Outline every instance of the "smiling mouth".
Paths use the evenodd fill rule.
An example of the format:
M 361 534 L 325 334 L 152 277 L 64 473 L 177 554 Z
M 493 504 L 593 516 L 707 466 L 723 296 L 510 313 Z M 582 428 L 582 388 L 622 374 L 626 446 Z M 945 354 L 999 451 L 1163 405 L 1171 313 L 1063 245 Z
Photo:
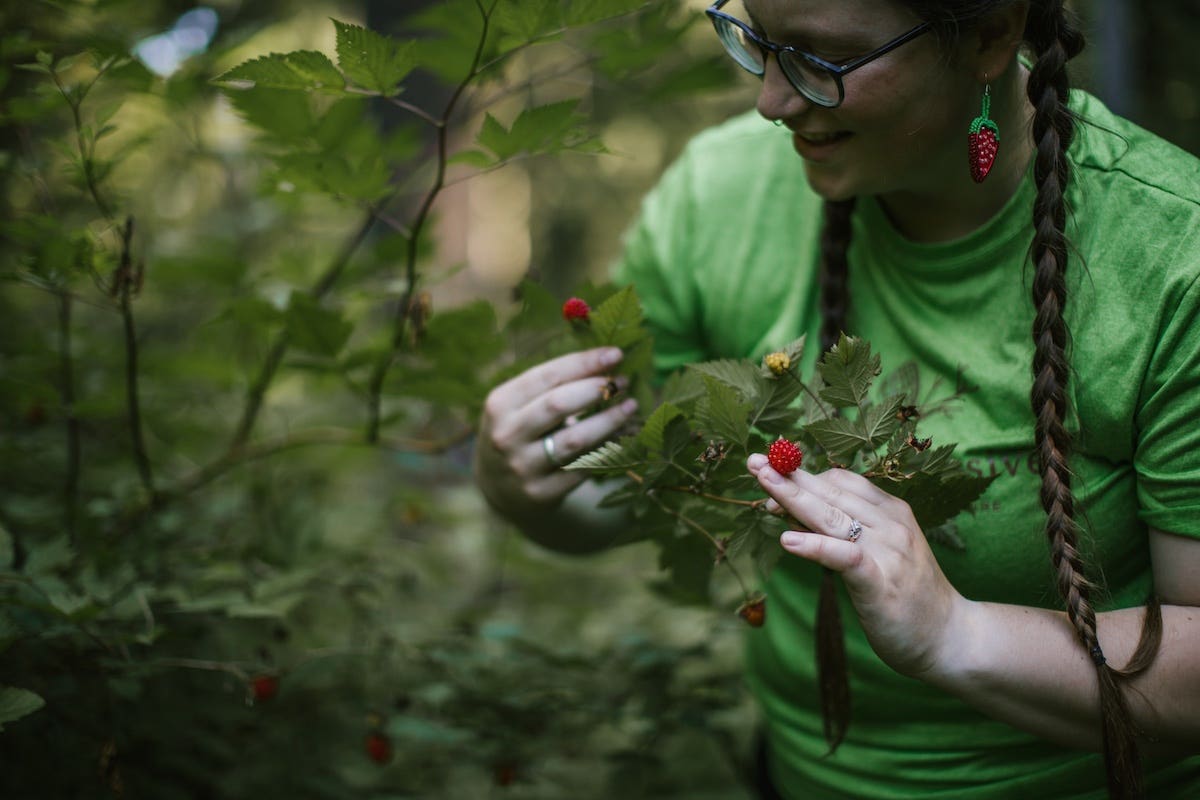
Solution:
M 815 145 L 825 145 L 840 141 L 853 135 L 846 131 L 842 131 L 830 133 L 807 133 L 796 131 L 795 135 L 808 143 Z

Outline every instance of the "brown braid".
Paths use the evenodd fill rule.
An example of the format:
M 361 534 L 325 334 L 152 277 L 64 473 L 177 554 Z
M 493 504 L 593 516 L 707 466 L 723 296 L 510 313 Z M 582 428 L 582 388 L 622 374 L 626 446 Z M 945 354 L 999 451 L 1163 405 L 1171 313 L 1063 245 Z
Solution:
M 1065 192 L 1071 174 L 1067 153 L 1074 135 L 1074 120 L 1068 108 L 1069 82 L 1065 64 L 1082 50 L 1085 39 L 1068 17 L 1060 0 L 1032 3 L 1024 37 L 1037 54 L 1026 91 L 1035 110 L 1033 137 L 1036 148 L 1034 171 L 1037 194 L 1033 212 L 1034 234 L 1031 251 L 1035 272 L 1032 294 L 1035 307 L 1032 406 L 1035 419 L 1035 443 L 1042 478 L 1041 501 L 1047 516 L 1045 525 L 1058 587 L 1076 634 L 1096 666 L 1099 681 L 1103 747 L 1110 798 L 1135 798 L 1144 795 L 1133 721 L 1118 680 L 1138 674 L 1150 666 L 1160 646 L 1162 629 L 1161 609 L 1154 595 L 1149 598 L 1139 646 L 1124 671 L 1107 665 L 1096 631 L 1096 615 L 1090 599 L 1095 587 L 1086 579 L 1080 554 L 1069 464 L 1071 438 L 1066 430 L 1069 334 L 1063 314 L 1067 297 L 1065 275 L 1068 253 Z M 830 575 L 823 578 L 818 612 L 817 645 L 826 736 L 833 748 L 840 742 L 848 724 L 848 683 L 841 629 Z M 848 301 L 846 256 L 850 242 L 853 201 L 825 205 L 826 223 L 821 238 L 822 348 L 829 349 L 845 326 Z M 966 0 L 956 3 L 903 0 L 922 18 L 932 21 L 943 41 L 953 41 L 957 32 L 998 5 L 990 0 Z M 828 642 L 836 634 L 836 649 Z
M 835 572 L 823 567 L 817 606 L 816 631 L 816 653 L 820 699 L 825 737 L 831 753 L 840 745 L 848 728 L 850 713 L 849 681 L 843 630 L 837 596 L 837 584 Z M 848 303 L 848 268 L 847 253 L 852 231 L 851 224 L 855 199 L 839 202 L 826 202 L 824 208 L 825 221 L 821 238 L 822 263 L 820 276 L 822 328 L 819 333 L 823 352 L 831 348 L 845 329 Z
M 1061 0 L 1054 0 L 1031 10 L 1025 36 L 1038 54 L 1028 82 L 1027 94 L 1034 107 L 1033 137 L 1036 150 L 1034 172 L 1037 194 L 1033 213 L 1034 235 L 1030 253 L 1035 267 L 1032 295 L 1035 308 L 1032 407 L 1035 418 L 1035 442 L 1042 479 L 1040 498 L 1047 515 L 1045 530 L 1049 540 L 1057 584 L 1076 634 L 1096 666 L 1099 682 L 1103 748 L 1110 798 L 1143 797 L 1140 762 L 1132 718 L 1118 680 L 1122 675 L 1107 664 L 1097 635 L 1095 611 L 1090 600 L 1095 586 L 1085 577 L 1078 546 L 1078 536 L 1068 460 L 1072 443 L 1063 423 L 1068 411 L 1067 390 L 1069 371 L 1067 357 L 1068 333 L 1063 314 L 1067 299 L 1065 276 L 1068 254 L 1065 232 L 1066 210 L 1064 195 L 1071 174 L 1067 152 L 1074 135 L 1074 120 L 1067 106 L 1069 82 L 1065 64 L 1083 48 L 1083 37 L 1067 18 Z M 1148 606 L 1143 638 L 1152 626 L 1157 605 Z

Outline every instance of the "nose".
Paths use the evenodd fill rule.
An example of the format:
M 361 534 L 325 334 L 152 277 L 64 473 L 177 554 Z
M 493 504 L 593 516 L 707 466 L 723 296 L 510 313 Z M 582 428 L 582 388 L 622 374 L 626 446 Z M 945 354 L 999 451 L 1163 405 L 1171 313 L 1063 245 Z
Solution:
M 769 56 L 766 61 L 762 82 L 756 105 L 757 111 L 768 120 L 785 120 L 796 117 L 812 107 L 812 103 L 794 88 L 782 71 L 775 57 Z

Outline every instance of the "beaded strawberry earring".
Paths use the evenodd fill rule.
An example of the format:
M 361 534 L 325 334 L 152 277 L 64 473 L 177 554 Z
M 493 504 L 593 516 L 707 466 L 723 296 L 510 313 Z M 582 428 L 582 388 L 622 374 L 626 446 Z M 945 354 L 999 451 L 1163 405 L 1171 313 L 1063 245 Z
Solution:
M 990 118 L 990 84 L 986 84 L 982 98 L 980 115 L 975 118 L 970 125 L 968 137 L 968 157 L 972 178 L 977 184 L 986 178 L 994 163 L 998 151 L 999 137 L 999 128 L 995 121 Z

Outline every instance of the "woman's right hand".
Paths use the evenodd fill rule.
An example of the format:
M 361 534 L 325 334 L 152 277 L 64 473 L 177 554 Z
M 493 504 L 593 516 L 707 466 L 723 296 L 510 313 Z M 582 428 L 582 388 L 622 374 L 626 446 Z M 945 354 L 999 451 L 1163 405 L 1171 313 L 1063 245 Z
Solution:
M 620 348 L 605 347 L 565 355 L 535 366 L 493 389 L 485 401 L 474 461 L 475 481 L 494 508 L 516 521 L 559 505 L 565 496 L 586 479 L 585 473 L 561 470 L 561 465 L 613 438 L 636 411 L 637 403 L 631 398 L 572 423 L 568 422 L 603 400 L 612 380 L 621 391 L 627 387 L 625 377 L 611 378 L 610 371 L 623 358 Z M 552 436 L 552 447 L 545 446 L 543 438 Z

